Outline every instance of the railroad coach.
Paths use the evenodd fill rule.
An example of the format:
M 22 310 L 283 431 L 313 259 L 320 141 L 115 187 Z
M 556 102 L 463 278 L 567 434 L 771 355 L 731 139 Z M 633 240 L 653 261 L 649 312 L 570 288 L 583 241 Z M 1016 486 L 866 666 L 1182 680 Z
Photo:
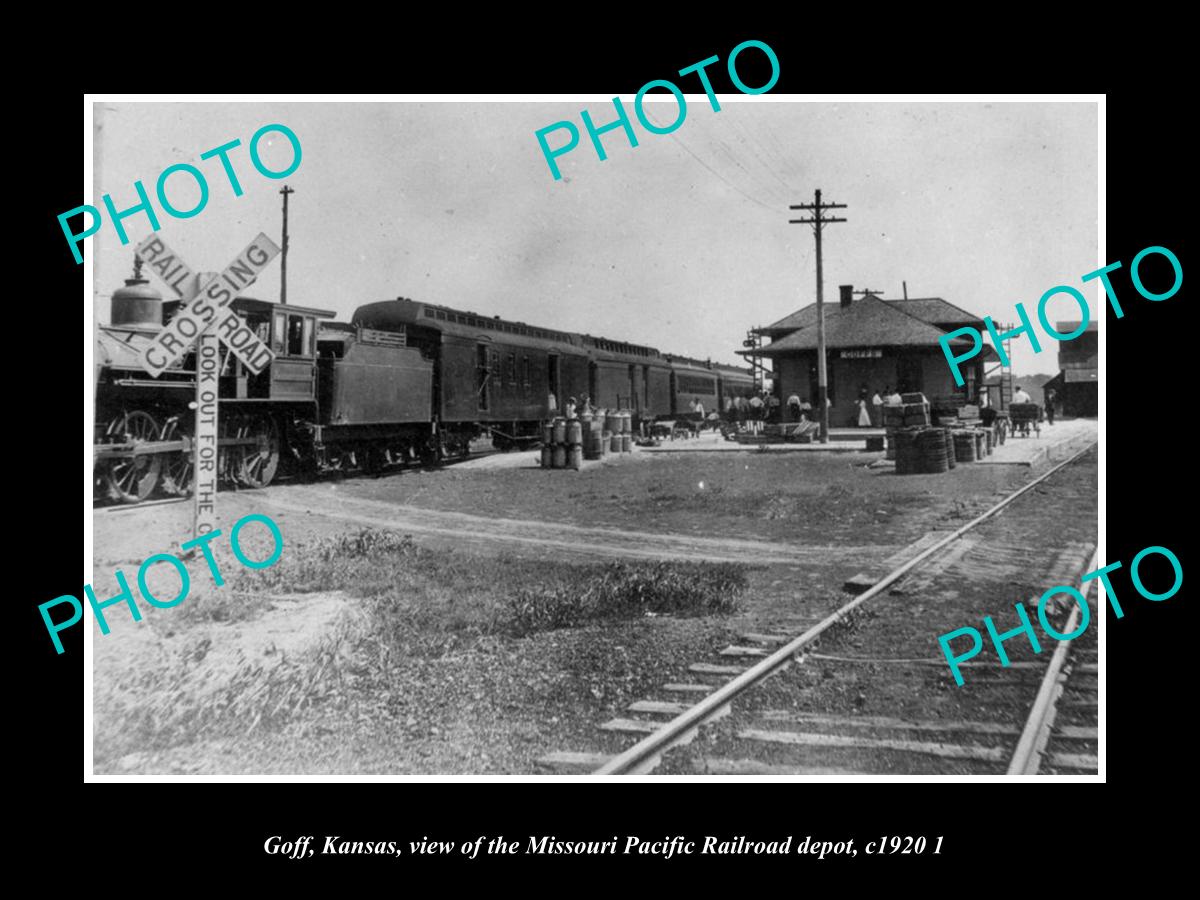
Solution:
M 540 438 L 540 423 L 552 415 L 551 402 L 561 411 L 567 396 L 579 397 L 589 389 L 588 355 L 578 335 L 401 298 L 359 306 L 352 318 L 351 325 L 404 335 L 408 346 L 417 347 L 432 364 L 432 405 L 431 426 L 441 437 L 446 456 L 462 450 L 481 429 L 492 433 L 494 444 L 501 449 L 529 446 Z
M 719 402 L 718 375 L 710 362 L 679 356 L 671 355 L 666 358 L 670 361 L 671 375 L 670 381 L 671 407 L 669 412 L 676 416 L 684 416 L 692 412 L 692 404 L 698 400 L 703 406 L 706 413 L 720 410 Z
M 587 335 L 582 335 L 580 341 L 589 354 L 589 378 L 587 392 L 593 405 L 599 408 L 628 409 L 632 411 L 635 428 L 640 420 L 650 420 L 671 411 L 670 394 L 670 365 L 656 348 Z

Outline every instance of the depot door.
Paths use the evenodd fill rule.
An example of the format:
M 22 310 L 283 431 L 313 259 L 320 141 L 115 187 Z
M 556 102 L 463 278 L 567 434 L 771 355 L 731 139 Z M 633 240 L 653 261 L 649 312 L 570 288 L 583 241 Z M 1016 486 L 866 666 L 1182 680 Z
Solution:
M 901 393 L 907 393 L 924 392 L 921 359 L 915 356 L 901 356 L 897 361 L 897 375 L 899 383 L 899 389 Z

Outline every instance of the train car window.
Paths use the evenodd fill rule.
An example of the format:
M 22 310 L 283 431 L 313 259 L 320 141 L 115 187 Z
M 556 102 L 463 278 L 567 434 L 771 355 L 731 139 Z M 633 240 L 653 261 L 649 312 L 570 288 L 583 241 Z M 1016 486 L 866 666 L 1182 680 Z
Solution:
M 508 358 L 507 373 L 508 377 L 507 379 L 510 384 L 516 384 L 516 357 L 515 353 L 509 353 Z
M 525 388 L 529 388 L 531 385 L 531 370 L 530 359 L 528 355 L 524 355 L 522 361 L 522 382 Z
M 291 356 L 304 356 L 304 322 L 302 316 L 288 316 L 286 355 Z
M 283 354 L 285 349 L 286 329 L 286 315 L 283 313 L 276 313 L 274 317 L 274 325 L 272 343 L 272 349 L 277 354 Z
M 315 354 L 315 336 L 316 330 L 314 317 L 304 317 L 304 341 L 305 355 L 312 358 Z
M 436 314 L 437 319 L 440 321 L 446 321 L 446 313 L 439 310 Z

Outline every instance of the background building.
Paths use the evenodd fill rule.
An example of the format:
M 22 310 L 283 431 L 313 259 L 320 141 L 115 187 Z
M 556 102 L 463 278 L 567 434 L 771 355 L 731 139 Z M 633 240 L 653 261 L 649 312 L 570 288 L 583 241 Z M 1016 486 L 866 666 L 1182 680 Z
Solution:
M 1056 393 L 1056 408 L 1065 416 L 1096 416 L 1098 408 L 1098 323 L 1090 320 L 1085 331 L 1076 338 L 1059 344 L 1059 374 L 1045 385 L 1045 390 L 1054 389 Z M 1080 323 L 1067 321 L 1056 323 L 1056 330 L 1060 333 L 1070 333 L 1077 329 Z

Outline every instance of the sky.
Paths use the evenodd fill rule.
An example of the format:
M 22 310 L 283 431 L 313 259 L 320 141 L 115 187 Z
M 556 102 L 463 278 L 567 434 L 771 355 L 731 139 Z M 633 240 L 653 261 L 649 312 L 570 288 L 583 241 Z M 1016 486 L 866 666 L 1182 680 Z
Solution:
M 1075 285 L 1098 310 L 1098 281 L 1084 287 L 1079 278 L 1101 264 L 1097 236 L 1097 112 L 1095 103 L 816 103 L 720 94 L 720 112 L 702 95 L 688 95 L 685 121 L 670 135 L 652 135 L 637 122 L 631 97 L 622 97 L 639 143 L 632 148 L 621 128 L 601 136 L 609 158 L 598 159 L 579 116 L 587 108 L 598 127 L 616 118 L 611 100 L 529 102 L 157 103 L 102 101 L 94 104 L 95 195 L 82 201 L 102 208 L 101 195 L 109 192 L 118 211 L 136 204 L 135 179 L 153 196 L 158 175 L 174 163 L 192 163 L 206 175 L 210 193 L 206 208 L 190 219 L 173 219 L 157 206 L 161 238 L 196 270 L 220 271 L 261 231 L 280 242 L 282 184 L 289 184 L 288 300 L 295 304 L 334 310 L 343 321 L 361 304 L 403 296 L 484 314 L 654 346 L 665 352 L 735 363 L 747 329 L 770 323 L 815 300 L 815 251 L 811 226 L 788 224 L 790 204 L 811 203 L 818 187 L 825 201 L 848 204 L 823 232 L 825 301 L 837 302 L 839 284 L 876 289 L 889 298 L 936 296 L 999 323 L 1016 322 L 1015 303 L 1022 301 L 1035 323 L 1038 298 L 1053 285 Z M 144 214 L 124 220 L 131 244 L 122 247 L 109 221 L 84 246 L 95 262 L 96 313 L 107 322 L 109 295 L 130 275 L 134 245 L 153 231 Z M 277 122 L 292 128 L 303 147 L 300 167 L 283 181 L 263 177 L 250 163 L 248 143 L 259 127 Z M 553 179 L 534 132 L 565 119 L 581 131 L 580 145 L 557 160 L 564 178 Z M 1058 371 L 1055 342 L 1040 335 L 1045 350 L 1035 355 L 1025 338 L 1013 342 L 1016 374 Z M 235 198 L 218 159 L 200 160 L 201 153 L 237 138 L 243 143 L 229 154 L 245 193 Z M 260 147 L 264 164 L 278 171 L 292 160 L 287 139 L 270 133 Z M 185 173 L 168 180 L 168 198 L 180 210 L 194 206 L 199 191 Z M 278 301 L 278 259 L 247 293 Z M 675 100 L 645 103 L 649 120 L 664 127 L 677 117 Z M 1079 319 L 1076 304 L 1061 295 L 1049 304 L 1049 321 Z M 567 135 L 560 130 L 547 138 L 555 148 Z

